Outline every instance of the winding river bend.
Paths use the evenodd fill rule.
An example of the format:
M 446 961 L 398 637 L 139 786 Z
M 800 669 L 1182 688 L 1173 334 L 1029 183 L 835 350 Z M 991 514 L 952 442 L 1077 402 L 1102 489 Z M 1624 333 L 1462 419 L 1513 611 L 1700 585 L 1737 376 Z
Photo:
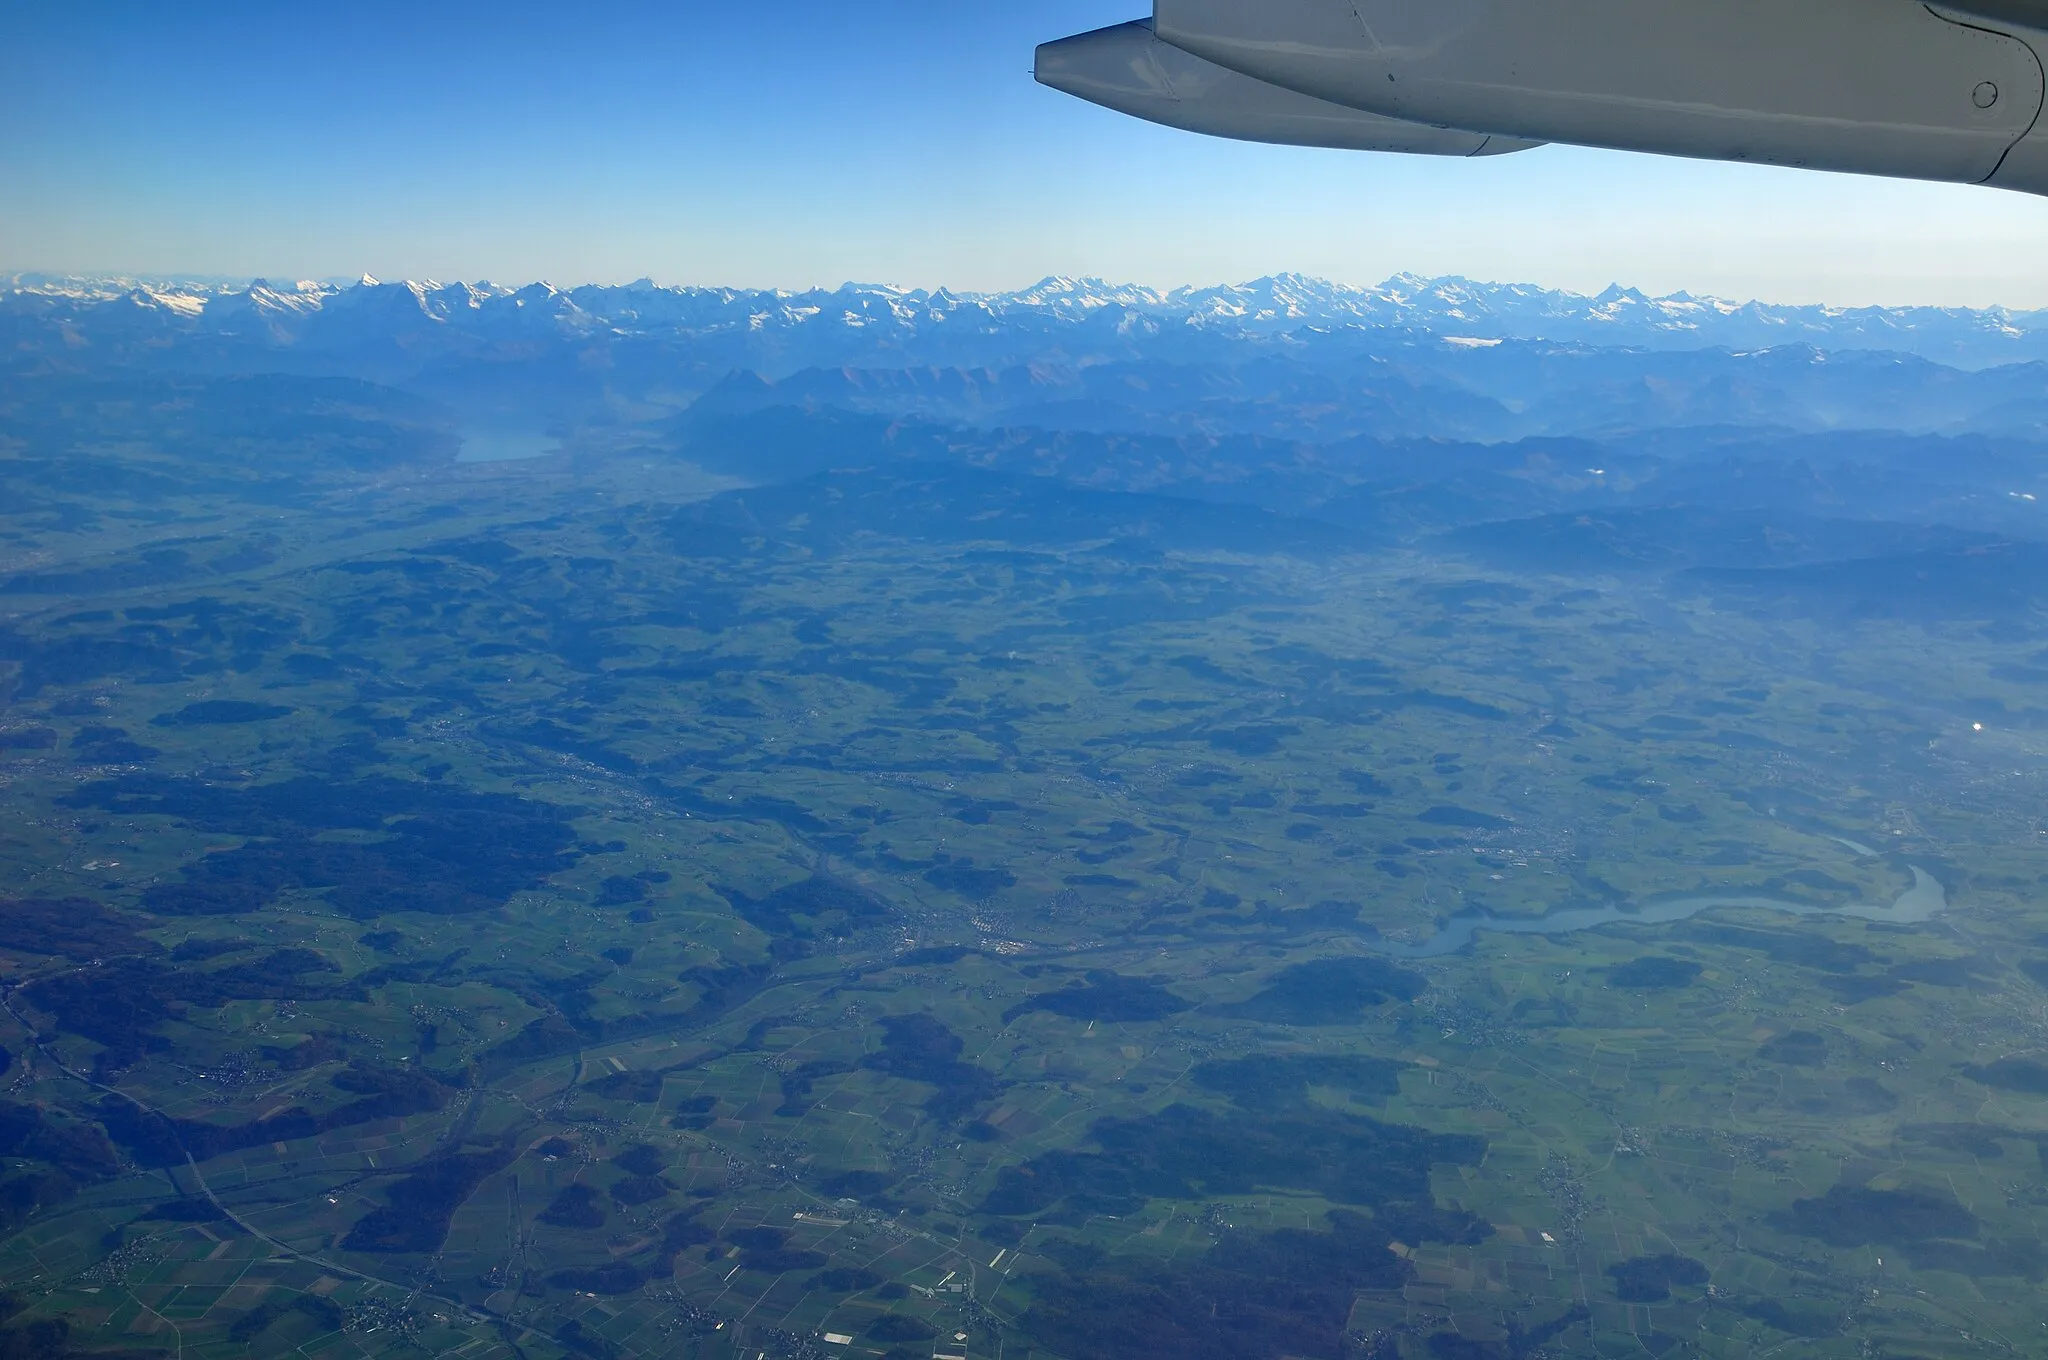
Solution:
M 1944 885 L 1918 866 L 1910 866 L 1915 882 L 1889 906 L 1859 903 L 1829 908 L 1767 896 L 1697 895 L 1656 900 L 1646 904 L 1564 908 L 1538 917 L 1496 917 L 1477 912 L 1452 918 L 1434 937 L 1417 944 L 1379 943 L 1378 950 L 1397 957 L 1418 958 L 1441 957 L 1469 946 L 1479 933 L 1564 935 L 1618 922 L 1652 926 L 1680 922 L 1716 908 L 1762 909 L 1798 916 L 1835 915 L 1900 925 L 1923 923 L 1944 912 L 1948 906 Z

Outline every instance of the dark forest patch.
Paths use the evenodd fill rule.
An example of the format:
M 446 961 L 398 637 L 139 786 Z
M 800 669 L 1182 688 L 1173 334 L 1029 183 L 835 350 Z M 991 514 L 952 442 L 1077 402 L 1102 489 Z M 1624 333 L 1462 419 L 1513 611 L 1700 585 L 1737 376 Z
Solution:
M 667 1169 L 668 1162 L 661 1149 L 651 1144 L 641 1143 L 630 1146 L 612 1158 L 612 1163 L 631 1175 L 640 1176 L 658 1176 Z
M 191 780 L 134 775 L 88 785 L 64 801 L 70 806 L 99 808 L 119 815 L 170 815 L 197 829 L 250 838 L 235 849 L 205 856 L 184 869 L 182 881 L 154 886 L 144 894 L 144 907 L 159 915 L 215 915 L 255 911 L 286 890 L 324 891 L 335 906 L 361 919 L 396 911 L 457 914 L 494 908 L 573 864 L 576 835 L 562 808 L 509 795 L 476 793 L 456 786 L 387 778 L 341 781 L 309 777 L 241 788 Z M 365 833 L 375 839 L 329 840 L 319 834 L 334 831 Z
M 1703 966 L 1697 962 L 1658 956 L 1645 956 L 1611 969 L 1609 976 L 1610 986 L 1631 990 L 1675 990 L 1693 986 L 1703 971 Z
M 827 1174 L 818 1183 L 819 1193 L 833 1199 L 849 1198 L 856 1199 L 868 1198 L 885 1193 L 900 1180 L 900 1176 L 891 1172 L 863 1170 L 851 1170 Z
M 456 916 L 501 907 L 516 893 L 538 886 L 573 862 L 567 852 L 574 836 L 566 826 L 554 826 L 534 840 L 524 838 L 534 827 L 524 819 L 484 815 L 409 818 L 392 825 L 385 839 L 369 842 L 336 842 L 297 836 L 250 844 L 205 858 L 186 868 L 183 882 L 153 887 L 143 894 L 147 911 L 170 916 L 237 914 L 258 910 L 285 891 L 324 892 L 335 907 L 362 921 L 393 911 Z
M 1429 1170 L 1434 1163 L 1473 1164 L 1485 1152 L 1483 1138 L 1443 1135 L 1309 1106 L 1297 1106 L 1280 1115 L 1213 1112 L 1178 1103 L 1159 1113 L 1130 1120 L 1104 1119 L 1094 1126 L 1090 1135 L 1099 1152 L 1054 1151 L 1002 1171 L 981 1211 L 1004 1216 L 1043 1215 L 1063 1202 L 1072 1213 L 1128 1215 L 1153 1198 L 1192 1199 L 1251 1193 L 1261 1188 L 1305 1190 L 1348 1205 L 1429 1205 Z
M 758 899 L 736 888 L 722 887 L 718 889 L 743 919 L 770 936 L 806 939 L 821 935 L 835 938 L 847 936 L 862 928 L 889 918 L 894 913 L 885 901 L 853 884 L 821 874 L 780 888 Z
M 990 823 L 996 813 L 1021 811 L 1023 806 L 1011 800 L 987 800 L 961 798 L 950 805 L 949 815 L 968 825 L 985 825 Z
M 156 953 L 160 947 L 135 933 L 134 923 L 93 901 L 79 898 L 31 899 L 0 899 L 0 948 L 64 957 L 80 961 L 126 954 Z
M 995 1097 L 1000 1088 L 994 1076 L 981 1067 L 959 1060 L 965 1043 L 935 1017 L 922 1013 L 882 1018 L 885 1035 L 883 1051 L 863 1058 L 861 1067 L 888 1075 L 933 1086 L 936 1090 L 924 1107 L 928 1116 L 941 1123 L 950 1123 L 974 1106 Z
M 601 1097 L 643 1104 L 654 1104 L 660 1101 L 664 1079 L 660 1072 L 651 1070 L 630 1070 L 625 1072 L 618 1072 L 589 1083 L 586 1089 Z
M 1421 995 L 1428 985 L 1422 976 L 1376 957 L 1353 956 L 1310 961 L 1280 970 L 1259 993 L 1243 1002 L 1216 1008 L 1217 1013 L 1232 1017 L 1299 1026 L 1351 1023 L 1368 1008 L 1396 999 L 1407 1002 Z
M 1006 1024 L 1024 1014 L 1043 1011 L 1073 1019 L 1104 1022 L 1145 1022 L 1162 1020 L 1189 1009 L 1192 1004 L 1153 979 L 1129 977 L 1106 971 L 1088 972 L 1085 982 L 1060 990 L 1036 995 L 1005 1010 L 1002 1018 Z
M 636 1175 L 621 1179 L 611 1186 L 609 1192 L 613 1200 L 623 1206 L 635 1207 L 661 1200 L 677 1188 L 663 1177 L 651 1175 Z
M 1608 1267 L 1606 1272 L 1614 1281 L 1617 1298 L 1630 1303 L 1654 1303 L 1669 1300 L 1673 1286 L 1700 1286 L 1708 1282 L 1709 1272 L 1703 1263 L 1685 1256 L 1667 1253 L 1633 1258 Z
M 343 1249 L 377 1254 L 438 1252 L 446 1238 L 453 1215 L 487 1178 L 511 1164 L 517 1152 L 510 1141 L 498 1147 L 476 1152 L 450 1151 L 429 1159 L 387 1192 L 388 1203 L 360 1218 L 341 1242 Z
M 1863 1187 L 1838 1185 L 1820 1197 L 1796 1200 L 1775 1222 L 1780 1228 L 1842 1248 L 1877 1244 L 1906 1246 L 1939 1238 L 1974 1239 L 1978 1233 L 1978 1219 L 1949 1195 L 1925 1191 L 1883 1191 Z
M 2010 1057 L 1982 1065 L 1969 1065 L 1962 1069 L 1964 1075 L 1981 1084 L 1999 1089 L 2035 1095 L 2048 1095 L 2048 1065 L 2033 1059 Z
M 607 1214 L 595 1189 L 587 1185 L 573 1184 L 558 1192 L 538 1217 L 540 1222 L 567 1229 L 594 1230 L 604 1226 Z
M 763 1227 L 751 1227 L 727 1231 L 725 1239 L 741 1249 L 740 1265 L 746 1269 L 774 1274 L 820 1269 L 827 1264 L 826 1255 L 815 1251 L 790 1248 L 787 1244 L 791 1234 L 785 1229 Z
M 187 705 L 174 712 L 159 715 L 151 720 L 151 726 L 166 728 L 235 725 L 271 720 L 289 715 L 295 710 L 284 706 L 237 700 L 208 700 Z

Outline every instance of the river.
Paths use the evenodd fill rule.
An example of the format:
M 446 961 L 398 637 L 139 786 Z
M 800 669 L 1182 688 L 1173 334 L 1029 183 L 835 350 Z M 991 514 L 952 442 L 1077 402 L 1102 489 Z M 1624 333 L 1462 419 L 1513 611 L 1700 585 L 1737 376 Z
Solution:
M 1683 921 L 1715 908 L 1761 909 L 1798 916 L 1834 915 L 1900 925 L 1921 924 L 1944 912 L 1948 906 L 1943 884 L 1918 866 L 1909 866 L 1915 881 L 1890 905 L 1858 903 L 1830 908 L 1765 896 L 1741 895 L 1697 895 L 1661 899 L 1637 906 L 1632 904 L 1562 908 L 1537 917 L 1496 917 L 1478 912 L 1451 918 L 1435 936 L 1418 944 L 1380 943 L 1379 951 L 1405 959 L 1439 957 L 1466 948 L 1479 933 L 1565 935 L 1613 923 L 1660 925 Z

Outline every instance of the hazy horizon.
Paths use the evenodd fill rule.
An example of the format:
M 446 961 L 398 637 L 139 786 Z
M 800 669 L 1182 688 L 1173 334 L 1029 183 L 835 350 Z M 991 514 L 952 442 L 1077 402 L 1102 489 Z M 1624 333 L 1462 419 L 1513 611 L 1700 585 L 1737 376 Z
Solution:
M 1345 290 L 1371 291 L 1406 278 L 1425 284 L 1462 283 L 1481 288 L 1532 288 L 1567 296 L 1595 298 L 1611 291 L 1639 294 L 1654 301 L 1688 297 L 1745 306 L 1902 309 L 1921 308 L 2024 312 L 2048 310 L 2048 297 L 2032 305 L 1997 302 L 1877 299 L 1844 304 L 1817 297 L 1728 293 L 1680 286 L 1663 291 L 1615 277 L 1602 284 L 1559 283 L 1531 277 L 1484 276 L 1399 269 L 1373 277 L 1339 277 L 1298 269 L 1279 269 L 1257 275 L 1199 278 L 1161 284 L 1128 277 L 1047 272 L 988 287 L 887 277 L 849 277 L 796 284 L 661 277 L 645 271 L 597 277 L 495 277 L 479 274 L 378 274 L 371 270 L 323 274 L 290 271 L 210 273 L 182 270 L 49 269 L 0 267 L 0 279 L 15 288 L 50 287 L 68 283 L 235 290 L 263 284 L 276 288 L 312 286 L 345 289 L 367 282 L 444 287 L 459 285 L 515 290 L 540 284 L 564 293 L 583 288 L 626 288 L 646 283 L 660 289 L 771 293 L 789 296 L 868 289 L 930 295 L 945 292 L 957 297 L 1013 296 L 1054 281 L 1099 285 L 1112 290 L 1143 289 L 1161 296 L 1245 288 L 1267 281 L 1292 278 Z

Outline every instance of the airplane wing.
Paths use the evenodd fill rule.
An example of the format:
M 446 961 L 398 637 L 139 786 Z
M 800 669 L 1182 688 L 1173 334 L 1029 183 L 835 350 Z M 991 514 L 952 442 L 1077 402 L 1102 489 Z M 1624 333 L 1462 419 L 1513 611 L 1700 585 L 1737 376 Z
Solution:
M 1256 79 L 1158 40 L 1150 20 L 1140 20 L 1042 45 L 1037 52 L 1036 79 L 1051 87 L 1132 116 L 1184 130 L 1241 140 L 1342 149 L 1457 156 L 1496 154 L 1529 148 L 1535 142 L 1431 126 L 1368 112 Z
M 1913 0 L 1155 0 L 1153 18 L 1045 45 L 1037 55 L 1041 82 L 1124 113 L 1196 132 L 1257 141 L 1444 155 L 1496 154 L 1547 142 L 2001 187 L 2048 195 L 2048 127 L 2043 127 L 2048 0 L 1974 0 L 1936 7 Z

